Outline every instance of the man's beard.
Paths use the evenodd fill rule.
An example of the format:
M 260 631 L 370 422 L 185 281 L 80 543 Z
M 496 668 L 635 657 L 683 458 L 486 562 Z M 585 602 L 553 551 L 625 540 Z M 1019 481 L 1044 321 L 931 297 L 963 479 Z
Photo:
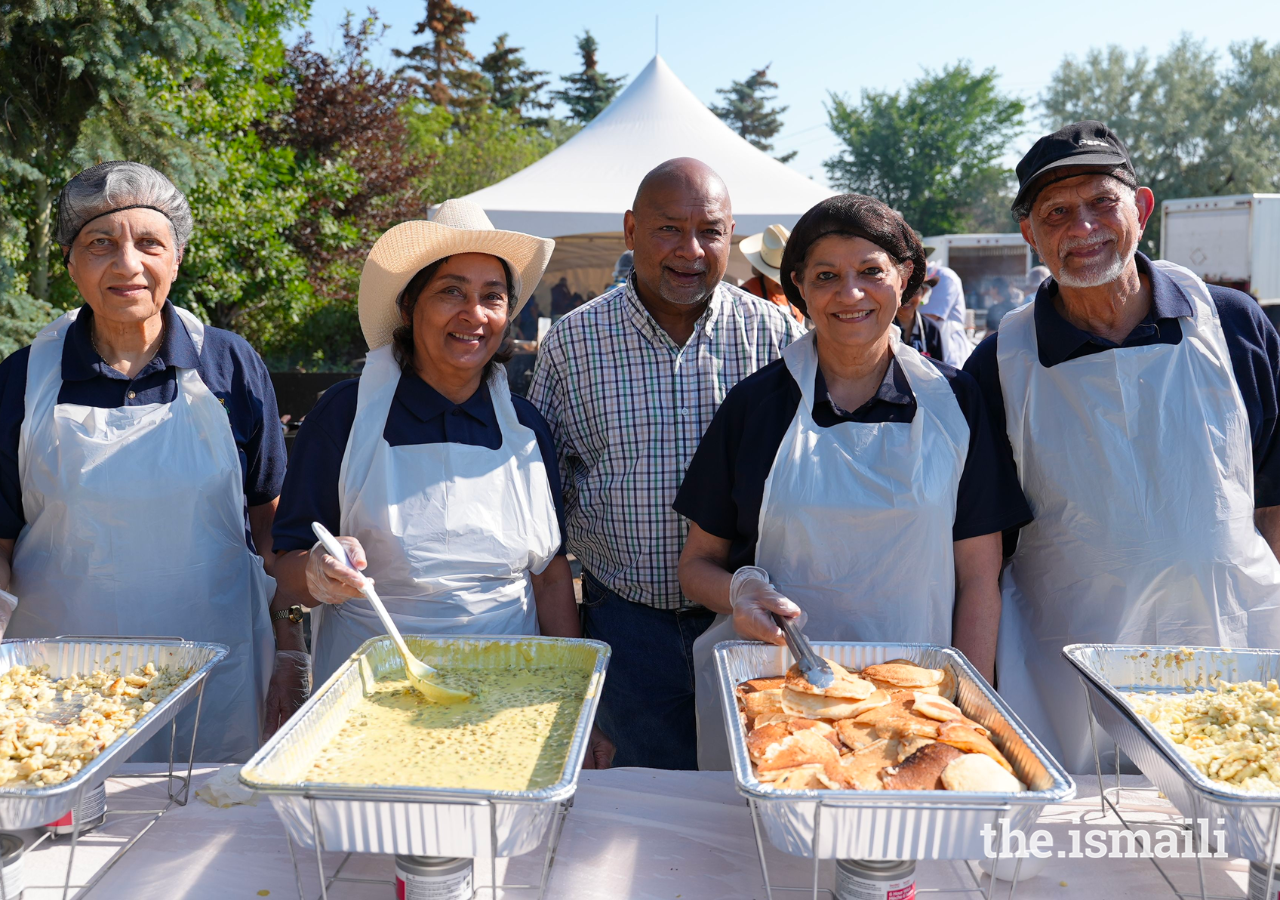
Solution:
M 1096 236 L 1074 241 L 1059 248 L 1060 260 L 1070 251 L 1115 239 L 1117 249 L 1113 249 L 1109 259 L 1093 261 L 1082 270 L 1071 272 L 1063 264 L 1056 278 L 1058 285 L 1078 289 L 1098 287 L 1118 280 L 1123 274 L 1134 255 L 1136 245 L 1126 248 L 1127 252 L 1119 252 L 1119 239 L 1114 235 L 1099 231 Z

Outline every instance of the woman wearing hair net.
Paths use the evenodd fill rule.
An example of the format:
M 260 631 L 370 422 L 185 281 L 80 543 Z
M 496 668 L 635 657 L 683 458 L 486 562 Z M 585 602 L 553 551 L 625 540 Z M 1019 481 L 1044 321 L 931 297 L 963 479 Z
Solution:
M 276 590 L 261 557 L 271 558 L 271 528 L 286 460 L 274 393 L 264 363 L 241 337 L 206 325 L 167 299 L 193 227 L 187 199 L 162 173 L 138 163 L 109 162 L 84 170 L 67 184 L 59 198 L 57 232 L 67 270 L 85 302 L 44 328 L 31 344 L 0 363 L 0 589 L 0 618 L 8 619 L 3 637 L 36 638 L 62 635 L 169 636 L 227 644 L 231 653 L 212 673 L 205 693 L 195 758 L 207 762 L 243 762 L 259 746 L 264 728 L 272 730 L 305 700 L 311 677 L 297 613 L 270 610 Z M 164 732 L 132 757 L 135 761 L 168 758 L 168 735 Z M 189 710 L 179 716 L 179 752 L 186 752 L 194 716 Z

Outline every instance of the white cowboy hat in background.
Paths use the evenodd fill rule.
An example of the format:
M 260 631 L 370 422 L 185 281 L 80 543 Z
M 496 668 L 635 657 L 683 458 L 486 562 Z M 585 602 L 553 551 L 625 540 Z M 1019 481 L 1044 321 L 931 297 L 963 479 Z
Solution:
M 763 232 L 743 238 L 739 245 L 740 250 L 750 262 L 753 267 L 776 283 L 781 283 L 780 266 L 784 249 L 791 232 L 780 224 L 771 225 Z
M 417 272 L 442 258 L 462 253 L 485 253 L 505 260 L 511 271 L 515 296 L 510 315 L 512 321 L 531 296 L 548 264 L 555 244 L 554 240 L 513 232 L 496 230 L 482 208 L 469 200 L 453 199 L 441 203 L 432 221 L 414 220 L 396 225 L 381 236 L 370 251 L 363 268 L 359 290 L 358 309 L 360 324 L 370 351 L 391 343 L 394 330 L 403 323 L 395 301 Z

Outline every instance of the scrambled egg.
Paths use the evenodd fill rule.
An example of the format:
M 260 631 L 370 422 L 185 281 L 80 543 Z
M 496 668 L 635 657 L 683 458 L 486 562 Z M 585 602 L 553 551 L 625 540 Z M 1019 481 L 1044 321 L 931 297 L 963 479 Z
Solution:
M 71 677 L 55 681 L 41 669 L 18 665 L 0 676 L 0 785 L 52 786 L 71 778 L 188 678 L 189 671 L 155 667 L 150 663 L 128 675 L 95 670 L 91 675 Z
M 1274 793 L 1280 790 L 1280 685 L 1272 679 L 1265 685 L 1256 681 L 1235 683 L 1219 682 L 1216 691 L 1203 690 L 1188 694 L 1130 694 L 1127 698 L 1135 709 L 1171 740 L 1188 760 L 1208 778 L 1250 791 Z

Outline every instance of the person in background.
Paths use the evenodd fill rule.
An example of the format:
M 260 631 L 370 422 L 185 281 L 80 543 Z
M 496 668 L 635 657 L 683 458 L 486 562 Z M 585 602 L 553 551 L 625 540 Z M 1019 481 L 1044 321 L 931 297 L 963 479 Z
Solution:
M 933 287 L 937 282 L 936 273 L 932 278 L 926 277 L 910 298 L 906 298 L 900 303 L 896 316 L 896 321 L 900 329 L 902 342 L 926 357 L 941 361 L 944 355 L 942 335 L 938 324 L 931 318 L 920 314 L 919 308 L 928 298 Z
M 1031 268 L 1028 273 L 1024 282 L 1023 288 L 1024 300 L 1027 298 L 1034 298 L 1040 288 L 1045 281 L 1051 277 L 1051 272 L 1046 266 L 1038 265 Z
M 550 288 L 551 302 L 551 314 L 553 318 L 559 318 L 574 308 L 573 294 L 568 284 L 567 277 L 562 276 L 556 284 Z
M 741 289 L 756 296 L 764 298 L 788 310 L 796 319 L 799 324 L 804 325 L 804 315 L 789 302 L 779 280 L 779 267 L 790 232 L 780 224 L 771 225 L 763 232 L 745 237 L 739 244 L 739 249 L 751 264 L 753 276 L 741 285 Z
M 18 598 L 16 609 L 4 604 L 5 638 L 44 638 L 67 634 L 175 637 L 226 644 L 231 654 L 213 670 L 206 687 L 194 758 L 211 762 L 243 762 L 307 698 L 311 665 L 302 634 L 300 608 L 290 610 L 259 554 L 272 560 L 271 529 L 287 461 L 274 391 L 265 364 L 241 336 L 208 326 L 167 299 L 194 227 L 188 200 L 163 174 L 138 162 L 112 161 L 86 169 L 67 182 L 58 199 L 55 237 L 83 304 L 42 329 L 31 345 L 5 358 L 0 370 L 0 587 Z M 168 730 L 132 757 L 137 762 L 169 758 Z M 192 718 L 182 717 L 177 752 L 188 752 Z
M 1022 720 L 1072 774 L 1095 770 L 1085 693 L 1060 651 L 1071 642 L 1277 648 L 1280 639 L 1280 452 L 1276 432 L 1280 383 L 1280 338 L 1254 299 L 1238 291 L 1207 285 L 1189 270 L 1135 252 L 1155 205 L 1151 190 L 1139 185 L 1124 142 L 1102 122 L 1084 120 L 1039 139 L 1016 167 L 1020 185 L 1013 207 L 1024 237 L 1052 272 L 1031 303 L 1005 315 L 998 332 L 984 339 L 965 366 L 982 386 L 992 418 L 1006 434 L 1035 520 L 1021 530 L 1003 579 L 1004 599 L 997 658 L 998 688 Z
M 625 284 L 630 275 L 633 265 L 634 253 L 630 250 L 626 250 L 619 257 L 617 261 L 609 284 L 605 291 L 612 290 Z
M 682 594 L 676 571 L 688 524 L 671 506 L 692 457 L 721 400 L 738 381 L 779 357 L 784 347 L 803 332 L 784 309 L 721 282 L 728 264 L 734 225 L 729 194 L 718 175 L 698 159 L 680 158 L 662 163 L 645 176 L 624 219 L 625 239 L 635 258 L 629 281 L 559 320 L 544 339 L 529 394 L 554 433 L 565 496 L 568 547 L 583 565 L 583 634 L 610 643 L 613 652 L 597 719 L 617 747 L 616 765 L 692 770 L 697 764 L 692 643 L 712 622 L 714 614 Z
M 937 323 L 943 336 L 944 362 L 957 367 L 962 366 L 972 349 L 966 330 L 966 307 L 962 282 L 958 274 L 948 267 L 932 263 L 928 266 L 928 278 L 935 282 L 927 302 L 921 305 L 920 312 Z
M 538 308 L 532 300 L 523 306 L 517 318 L 513 329 L 523 340 L 536 340 L 537 334 Z
M 1023 304 L 1024 298 L 1022 292 L 1011 286 L 1006 277 L 998 276 L 992 280 L 991 286 L 992 292 L 996 299 L 986 310 L 986 329 L 988 333 L 993 333 L 998 330 L 1001 319 L 1009 312 Z
M 1030 519 L 1007 448 L 1001 453 L 974 378 L 936 359 L 928 360 L 901 341 L 893 325 L 902 296 L 914 296 L 925 275 L 925 255 L 919 239 L 897 212 L 871 197 L 848 193 L 826 199 L 800 217 L 780 266 L 791 300 L 810 317 L 814 329 L 784 350 L 782 358 L 738 383 L 717 412 L 690 466 L 674 507 L 692 522 L 678 572 L 686 595 L 723 615 L 696 645 L 699 715 L 699 760 L 701 768 L 729 769 L 729 754 L 712 653 L 715 642 L 743 638 L 781 644 L 784 637 L 770 615 L 809 616 L 803 630 L 812 640 L 955 644 L 988 679 L 992 677 L 1000 609 L 1001 531 Z

